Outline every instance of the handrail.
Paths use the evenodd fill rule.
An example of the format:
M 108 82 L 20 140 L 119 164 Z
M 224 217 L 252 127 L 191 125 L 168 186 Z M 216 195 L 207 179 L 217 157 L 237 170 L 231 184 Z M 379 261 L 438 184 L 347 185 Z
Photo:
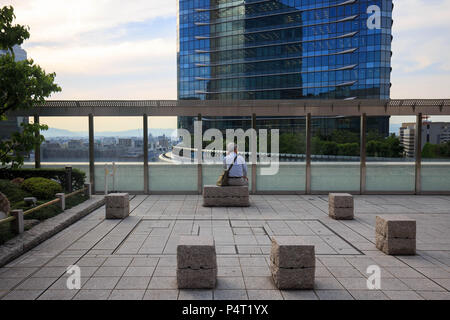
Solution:
M 24 216 L 34 212 L 38 210 L 49 206 L 57 203 L 61 200 L 59 199 L 55 199 L 35 207 L 23 212 L 23 214 Z

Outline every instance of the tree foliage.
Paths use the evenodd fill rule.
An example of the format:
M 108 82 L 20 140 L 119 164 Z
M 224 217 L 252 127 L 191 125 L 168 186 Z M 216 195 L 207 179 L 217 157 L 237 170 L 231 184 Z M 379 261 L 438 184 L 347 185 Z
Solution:
M 54 92 L 62 91 L 60 87 L 54 83 L 55 77 L 55 73 L 48 74 L 39 66 L 35 64 L 33 60 L 15 61 L 14 46 L 21 45 L 24 41 L 30 37 L 29 27 L 21 25 L 14 24 L 15 15 L 13 7 L 7 6 L 0 8 L 0 49 L 7 52 L 0 56 L 0 121 L 6 120 L 6 113 L 20 108 L 25 109 L 44 103 L 46 99 Z M 10 138 L 0 142 L 0 163 L 4 166 L 10 166 L 14 168 L 21 166 L 24 160 L 24 155 L 31 151 L 35 146 L 40 144 L 44 141 L 44 137 L 40 134 L 40 130 L 47 130 L 48 126 L 36 124 L 23 124 L 21 132 L 14 133 Z

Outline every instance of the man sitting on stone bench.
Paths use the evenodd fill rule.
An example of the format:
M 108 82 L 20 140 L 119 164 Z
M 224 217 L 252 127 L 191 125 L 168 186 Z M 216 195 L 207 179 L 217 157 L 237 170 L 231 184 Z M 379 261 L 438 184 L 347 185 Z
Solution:
M 249 207 L 249 196 L 247 172 L 247 166 L 244 157 L 237 155 L 238 149 L 234 143 L 229 143 L 227 147 L 227 155 L 224 160 L 224 169 L 228 170 L 228 177 L 226 186 L 209 185 L 205 185 L 203 189 L 203 206 L 208 207 Z
M 233 164 L 229 172 L 228 177 L 228 186 L 248 186 L 247 169 L 247 165 L 243 156 L 238 155 L 238 146 L 232 142 L 227 145 L 227 154 L 224 160 L 224 169 L 227 170 L 230 168 L 231 164 Z

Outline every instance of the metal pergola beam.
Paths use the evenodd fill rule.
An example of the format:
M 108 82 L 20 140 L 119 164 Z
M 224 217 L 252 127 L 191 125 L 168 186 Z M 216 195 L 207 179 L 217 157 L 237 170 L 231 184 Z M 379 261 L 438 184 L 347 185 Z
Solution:
M 305 116 L 309 113 L 313 116 L 360 116 L 364 113 L 368 116 L 392 116 L 425 114 L 430 115 L 450 115 L 450 99 L 398 100 L 364 100 L 356 99 L 354 100 L 265 100 L 237 101 L 169 100 L 134 100 L 126 101 L 104 100 L 80 101 L 66 101 L 49 100 L 43 105 L 25 110 L 17 110 L 7 114 L 13 116 L 32 116 L 37 115 L 42 117 L 63 116 L 87 116 L 91 114 L 95 116 L 142 116 L 146 114 L 150 116 L 197 116 L 200 112 L 203 117 L 214 116 L 247 116 L 253 114 L 260 116 Z

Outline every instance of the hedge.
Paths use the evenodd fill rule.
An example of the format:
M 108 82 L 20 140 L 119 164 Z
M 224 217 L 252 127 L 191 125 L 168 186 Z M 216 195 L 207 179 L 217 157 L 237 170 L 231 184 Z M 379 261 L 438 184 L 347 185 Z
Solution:
M 25 168 L 21 169 L 0 169 L 0 179 L 11 180 L 18 178 L 22 178 L 26 179 L 34 177 L 41 177 L 58 181 L 64 189 L 66 186 L 66 174 L 64 168 L 60 169 L 34 169 Z M 84 186 L 86 175 L 85 173 L 78 169 L 72 169 L 72 186 L 73 190 L 77 190 L 83 188 Z

